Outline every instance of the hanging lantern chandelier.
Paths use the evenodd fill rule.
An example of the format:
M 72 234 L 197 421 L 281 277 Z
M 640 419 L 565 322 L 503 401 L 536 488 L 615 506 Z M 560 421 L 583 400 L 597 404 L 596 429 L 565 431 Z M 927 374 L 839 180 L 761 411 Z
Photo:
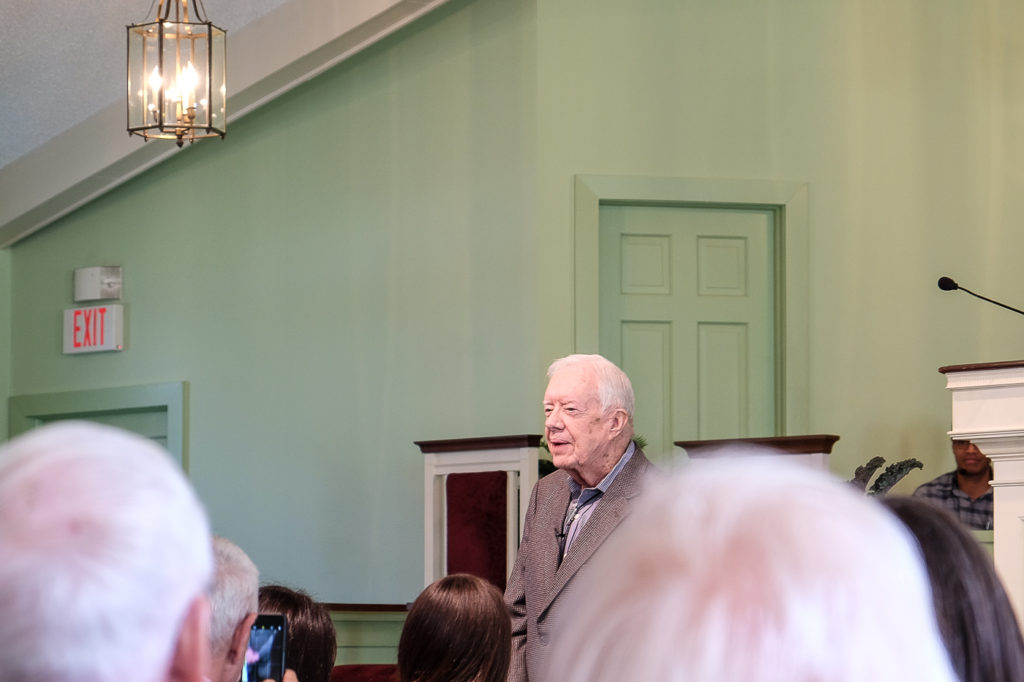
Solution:
M 156 19 L 151 22 L 127 26 L 127 104 L 128 132 L 148 139 L 174 139 L 179 147 L 198 138 L 218 136 L 223 138 L 226 133 L 226 31 L 215 26 L 207 18 L 202 2 L 193 6 L 190 19 L 189 0 L 159 0 Z

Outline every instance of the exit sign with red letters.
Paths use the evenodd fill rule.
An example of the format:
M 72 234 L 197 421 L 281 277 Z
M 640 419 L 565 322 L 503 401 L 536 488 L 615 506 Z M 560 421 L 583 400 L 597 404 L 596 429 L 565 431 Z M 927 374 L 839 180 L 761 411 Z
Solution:
M 64 310 L 63 339 L 63 353 L 69 354 L 104 351 L 121 351 L 123 347 L 123 306 L 119 304 L 111 304 L 84 308 L 68 309 Z

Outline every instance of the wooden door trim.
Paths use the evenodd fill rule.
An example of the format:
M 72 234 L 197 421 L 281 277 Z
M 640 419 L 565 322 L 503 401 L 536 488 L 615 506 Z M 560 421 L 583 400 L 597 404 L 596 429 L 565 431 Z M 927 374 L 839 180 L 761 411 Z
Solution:
M 776 212 L 775 258 L 776 274 L 776 346 L 779 350 L 776 385 L 779 435 L 805 433 L 809 427 L 809 328 L 808 187 L 806 183 L 784 181 L 593 175 L 576 175 L 574 185 L 574 352 L 599 352 L 599 237 L 601 204 L 696 206 L 749 209 L 767 209 Z

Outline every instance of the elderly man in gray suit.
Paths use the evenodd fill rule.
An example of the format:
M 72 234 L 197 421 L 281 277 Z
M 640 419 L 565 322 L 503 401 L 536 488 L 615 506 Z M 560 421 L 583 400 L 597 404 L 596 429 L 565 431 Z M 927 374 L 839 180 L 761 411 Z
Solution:
M 512 615 L 512 659 L 509 682 L 539 681 L 548 653 L 558 608 L 593 555 L 630 511 L 631 501 L 640 491 L 643 476 L 652 465 L 632 440 L 634 399 L 631 383 L 623 371 L 600 355 L 571 355 L 553 362 L 548 371 L 549 383 L 544 396 L 545 436 L 557 471 L 540 480 L 533 490 L 517 559 L 504 596 Z

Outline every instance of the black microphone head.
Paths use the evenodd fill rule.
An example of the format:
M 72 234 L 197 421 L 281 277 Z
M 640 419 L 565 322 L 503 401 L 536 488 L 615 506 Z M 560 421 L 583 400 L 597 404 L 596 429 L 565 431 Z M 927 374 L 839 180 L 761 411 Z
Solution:
M 948 291 L 955 290 L 959 289 L 959 285 L 951 277 L 944 276 L 939 278 L 938 282 L 938 286 L 941 290 Z

